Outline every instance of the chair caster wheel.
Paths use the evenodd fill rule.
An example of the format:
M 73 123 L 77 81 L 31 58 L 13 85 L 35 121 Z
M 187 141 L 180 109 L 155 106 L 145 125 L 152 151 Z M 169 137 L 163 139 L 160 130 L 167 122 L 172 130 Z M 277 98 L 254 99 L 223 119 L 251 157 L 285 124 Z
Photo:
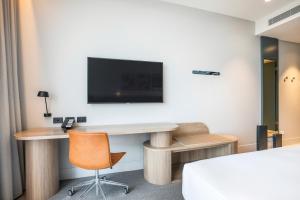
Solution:
M 70 189 L 69 191 L 68 189 L 68 196 L 73 196 L 75 192 L 75 191 Z
M 124 194 L 128 194 L 129 193 L 129 189 L 130 188 L 126 187 L 124 189 Z

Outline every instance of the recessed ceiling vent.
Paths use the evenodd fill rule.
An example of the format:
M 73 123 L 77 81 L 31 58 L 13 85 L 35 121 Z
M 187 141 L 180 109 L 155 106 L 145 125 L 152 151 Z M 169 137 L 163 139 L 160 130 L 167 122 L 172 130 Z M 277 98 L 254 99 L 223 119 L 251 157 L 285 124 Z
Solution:
M 268 22 L 269 22 L 269 26 L 274 24 L 282 20 L 287 18 L 300 12 L 300 5 L 299 5 L 295 7 L 275 17 L 270 19 Z

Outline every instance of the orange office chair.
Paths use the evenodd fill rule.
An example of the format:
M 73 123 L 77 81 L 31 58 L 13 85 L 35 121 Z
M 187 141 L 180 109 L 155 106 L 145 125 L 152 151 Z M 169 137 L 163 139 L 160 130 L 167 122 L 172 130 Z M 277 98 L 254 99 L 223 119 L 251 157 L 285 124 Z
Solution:
M 72 187 L 68 192 L 69 196 L 71 196 L 77 191 L 75 190 L 83 187 L 87 187 L 84 191 L 80 196 L 81 199 L 88 194 L 95 186 L 96 190 L 96 195 L 98 196 L 100 191 L 104 199 L 107 200 L 101 186 L 101 184 L 105 184 L 123 187 L 126 195 L 129 190 L 128 186 L 124 184 L 108 180 L 105 177 L 100 179 L 99 172 L 100 169 L 112 168 L 125 154 L 125 152 L 115 153 L 110 153 L 110 148 L 108 136 L 106 133 L 90 133 L 74 131 L 70 131 L 69 136 L 69 159 L 72 164 L 80 168 L 90 170 L 95 170 L 95 178 Z

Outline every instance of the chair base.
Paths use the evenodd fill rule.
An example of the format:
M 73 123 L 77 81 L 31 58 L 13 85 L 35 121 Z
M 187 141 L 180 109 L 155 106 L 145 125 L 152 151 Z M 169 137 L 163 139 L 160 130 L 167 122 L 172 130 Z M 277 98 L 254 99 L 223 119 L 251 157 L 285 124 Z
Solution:
M 105 184 L 115 186 L 123 187 L 125 195 L 126 194 L 129 192 L 129 186 L 125 184 L 108 180 L 104 177 L 100 178 L 99 173 L 100 172 L 96 171 L 95 176 L 95 178 L 91 180 L 83 182 L 77 185 L 70 187 L 72 188 L 68 191 L 68 195 L 71 196 L 78 190 L 84 187 L 86 187 L 85 188 L 83 192 L 79 197 L 79 199 L 85 199 L 85 198 L 90 191 L 94 188 L 96 188 L 96 196 L 99 196 L 99 192 L 100 192 L 104 200 L 106 200 L 106 197 L 103 190 L 101 186 L 101 184 Z

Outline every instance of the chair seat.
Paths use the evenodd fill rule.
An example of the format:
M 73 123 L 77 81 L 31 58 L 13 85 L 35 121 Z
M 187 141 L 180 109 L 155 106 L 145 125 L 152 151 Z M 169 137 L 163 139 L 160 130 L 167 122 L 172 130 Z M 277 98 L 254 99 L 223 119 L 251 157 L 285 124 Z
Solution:
M 127 153 L 123 152 L 118 152 L 120 153 L 111 153 L 111 158 L 112 166 L 113 166 Z

